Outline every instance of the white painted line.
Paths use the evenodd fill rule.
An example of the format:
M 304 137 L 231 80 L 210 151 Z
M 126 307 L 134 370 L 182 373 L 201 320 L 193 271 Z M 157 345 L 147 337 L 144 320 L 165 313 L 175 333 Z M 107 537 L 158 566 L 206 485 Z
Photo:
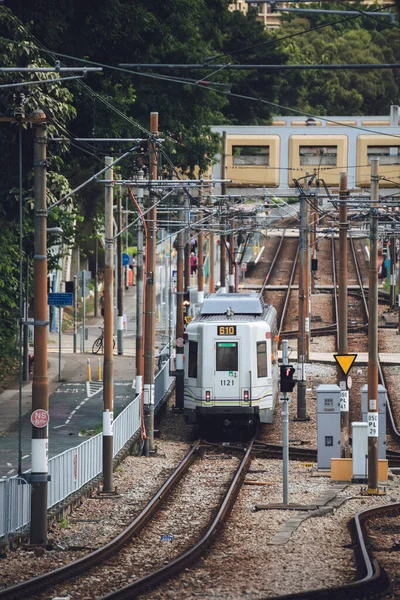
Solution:
M 31 455 L 29 454 L 25 455 L 22 457 L 22 461 L 23 460 L 29 457 Z
M 58 426 L 54 426 L 53 429 L 61 428 L 66 426 L 66 424 L 62 424 Z

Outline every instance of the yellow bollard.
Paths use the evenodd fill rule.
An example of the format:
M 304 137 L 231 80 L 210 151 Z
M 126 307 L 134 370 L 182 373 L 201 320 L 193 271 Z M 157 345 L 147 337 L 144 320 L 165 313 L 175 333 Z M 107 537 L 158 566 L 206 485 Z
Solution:
M 102 359 L 98 358 L 98 381 L 100 382 L 102 381 L 101 364 L 101 360 Z
M 91 369 L 90 360 L 88 357 L 87 362 L 87 381 L 91 381 Z
M 161 311 L 159 306 L 158 308 L 158 312 L 157 310 L 158 316 L 158 323 L 162 322 L 161 321 Z

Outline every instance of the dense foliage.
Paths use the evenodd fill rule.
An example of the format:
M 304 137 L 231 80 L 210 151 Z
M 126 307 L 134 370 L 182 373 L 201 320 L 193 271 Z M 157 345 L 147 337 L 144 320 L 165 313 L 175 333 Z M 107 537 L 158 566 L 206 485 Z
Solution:
M 219 147 L 219 139 L 208 130 L 211 123 L 266 124 L 274 114 L 291 114 L 290 109 L 313 114 L 388 114 L 390 103 L 398 103 L 399 70 L 338 71 L 230 70 L 215 66 L 229 63 L 252 64 L 362 63 L 399 62 L 398 26 L 385 19 L 362 15 L 349 18 L 333 15 L 284 16 L 281 29 L 266 32 L 251 8 L 248 15 L 229 11 L 229 0 L 84 0 L 35 1 L 7 0 L 0 8 L 0 51 L 2 66 L 54 65 L 57 60 L 68 66 L 103 65 L 103 74 L 89 75 L 86 80 L 26 87 L 24 109 L 27 115 L 37 108 L 45 110 L 49 123 L 49 137 L 146 137 L 151 110 L 159 112 L 160 133 L 165 139 L 161 158 L 163 171 L 192 173 L 197 165 L 205 172 Z M 9 355 L 15 344 L 18 316 L 18 144 L 18 125 L 3 122 L 0 131 L 3 152 L 0 159 L 3 184 L 0 188 L 0 252 L 3 259 L 0 265 L 0 356 Z M 58 198 L 102 168 L 105 155 L 118 155 L 132 144 L 70 143 L 64 141 L 49 144 L 48 202 Z M 66 210 L 53 211 L 49 226 L 62 225 L 67 240 L 73 233 L 83 249 L 88 247 L 102 219 L 103 190 L 94 182 L 80 191 Z M 28 124 L 23 123 L 22 155 L 24 222 L 24 265 L 27 256 L 32 254 L 33 225 L 32 212 L 32 135 Z M 122 63 L 204 64 L 209 61 L 211 69 L 143 69 L 132 72 L 117 67 Z M 13 88 L 5 88 L 0 100 L 0 111 L 3 116 L 12 116 L 19 101 Z M 129 178 L 136 167 L 147 162 L 146 153 L 139 152 L 121 164 L 121 175 Z M 55 77 L 47 74 L 14 75 L 1 74 L 1 84 Z M 343 2 L 324 2 L 324 8 L 343 8 Z M 205 78 L 219 86 L 198 84 Z M 352 5 L 365 10 L 362 2 Z

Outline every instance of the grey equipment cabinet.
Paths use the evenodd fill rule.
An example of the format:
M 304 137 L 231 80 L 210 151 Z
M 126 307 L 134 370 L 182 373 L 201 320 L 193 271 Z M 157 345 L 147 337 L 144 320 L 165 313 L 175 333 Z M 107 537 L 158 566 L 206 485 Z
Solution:
M 318 469 L 330 469 L 331 465 L 331 458 L 340 458 L 340 389 L 338 385 L 332 385 L 322 384 L 317 387 L 317 437 Z

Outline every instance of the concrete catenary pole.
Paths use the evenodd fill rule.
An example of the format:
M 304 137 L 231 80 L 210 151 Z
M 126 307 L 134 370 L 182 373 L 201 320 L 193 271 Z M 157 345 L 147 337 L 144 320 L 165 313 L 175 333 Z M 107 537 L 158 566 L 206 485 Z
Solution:
M 144 289 L 143 272 L 143 227 L 141 218 L 139 218 L 137 225 L 137 244 L 136 267 L 136 355 L 135 359 L 136 363 L 136 378 L 135 387 L 136 393 L 141 393 L 142 389 L 144 368 L 143 355 L 143 293 Z M 142 187 L 137 187 L 137 201 L 142 211 L 143 208 L 143 199 L 144 191 Z M 136 177 L 140 180 L 144 179 L 144 172 L 139 170 Z
M 184 366 L 183 362 L 184 346 L 184 265 L 185 234 L 182 229 L 178 234 L 177 238 L 178 242 L 177 255 L 177 283 L 176 324 L 176 396 L 175 407 L 182 410 L 184 406 Z M 181 195 L 179 205 L 183 206 L 184 202 Z
M 371 158 L 371 205 L 370 228 L 370 253 L 369 276 L 369 317 L 368 340 L 368 493 L 372 495 L 378 493 L 378 420 L 379 416 L 378 397 L 378 218 L 379 196 L 379 159 Z
M 117 202 L 117 234 L 119 234 L 117 238 L 117 262 L 118 268 L 117 272 L 118 276 L 117 297 L 117 343 L 118 355 L 123 355 L 123 273 L 124 271 L 122 265 L 122 236 L 120 232 L 122 228 L 122 204 L 121 191 L 119 188 Z
M 299 308 L 298 331 L 298 366 L 297 401 L 297 420 L 306 420 L 306 377 L 305 373 L 306 353 L 306 327 L 305 323 L 306 313 L 305 307 L 306 299 L 306 285 L 307 287 L 306 274 L 307 247 L 306 240 L 306 198 L 304 194 L 300 194 L 300 221 L 299 244 L 299 252 L 300 256 L 299 267 Z
M 48 328 L 47 285 L 47 242 L 46 238 L 47 216 L 46 193 L 46 148 L 47 140 L 45 128 L 45 115 L 43 111 L 37 109 L 33 114 L 36 121 L 34 128 L 34 188 L 35 210 L 34 263 L 34 361 L 32 392 L 32 401 L 31 480 L 31 511 L 30 540 L 31 544 L 46 545 L 47 541 L 47 506 L 48 484 L 48 425 L 42 423 L 47 423 L 49 410 L 49 391 L 47 367 L 47 342 Z
M 348 242 L 347 237 L 348 233 L 347 204 L 348 192 L 347 173 L 341 172 L 340 177 L 339 206 L 339 243 L 338 294 L 339 298 L 338 305 L 339 336 L 338 337 L 338 354 L 345 355 L 348 353 L 348 272 L 347 266 L 348 254 Z M 341 411 L 340 415 L 341 429 L 341 455 L 343 459 L 349 457 L 349 404 L 347 400 L 349 395 L 346 380 L 342 386 L 347 393 L 345 401 L 341 402 Z M 339 384 L 343 379 L 342 369 L 338 366 L 337 373 L 337 379 Z
M 156 228 L 157 218 L 156 197 L 150 191 L 146 221 L 147 225 L 146 232 L 146 264 L 147 268 L 145 290 L 145 300 L 144 304 L 145 316 L 144 361 L 144 399 L 146 435 L 145 446 L 145 454 L 154 451 L 154 353 L 156 333 Z M 158 178 L 158 154 L 156 142 L 151 136 L 149 143 L 149 171 L 150 183 Z M 158 113 L 152 112 L 150 116 L 150 131 L 152 136 L 156 136 L 158 132 Z
M 114 387 L 113 337 L 114 323 L 114 290 L 113 286 L 114 268 L 114 242 L 113 219 L 113 183 L 105 183 L 105 257 L 104 280 L 104 353 L 103 376 L 104 380 L 103 393 L 103 492 L 113 492 L 113 421 Z M 105 179 L 111 181 L 113 177 L 113 169 L 109 167 L 105 172 Z M 113 161 L 113 157 L 105 157 L 105 165 L 109 166 Z

